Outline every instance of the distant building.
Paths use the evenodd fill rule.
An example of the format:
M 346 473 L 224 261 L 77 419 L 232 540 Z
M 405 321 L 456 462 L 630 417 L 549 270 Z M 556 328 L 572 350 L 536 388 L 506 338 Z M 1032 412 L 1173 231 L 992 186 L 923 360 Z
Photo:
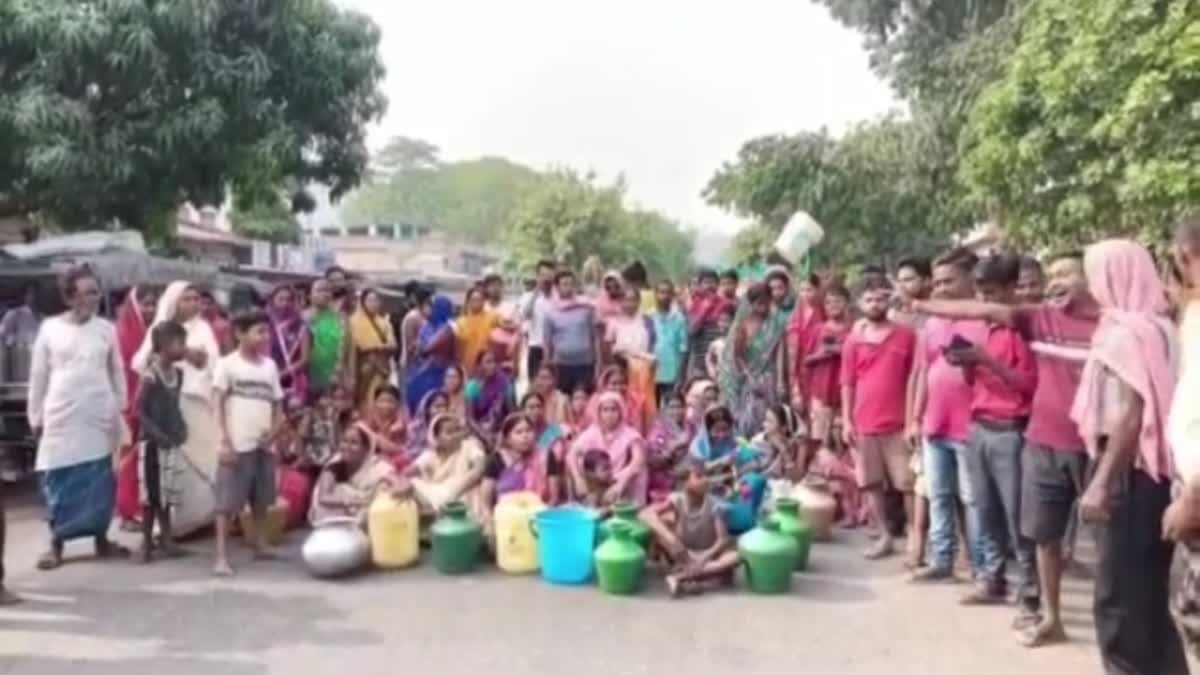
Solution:
M 249 264 L 252 260 L 253 242 L 232 234 L 232 227 L 225 209 L 211 206 L 204 206 L 198 209 L 189 203 L 184 203 L 176 212 L 176 238 L 179 246 L 188 257 L 196 261 L 223 266 Z
M 470 244 L 423 226 L 399 223 L 347 227 L 335 226 L 322 228 L 318 234 L 323 243 L 335 252 L 338 265 L 366 275 L 404 275 L 429 278 L 454 276 L 477 277 L 496 267 L 503 260 L 497 249 Z

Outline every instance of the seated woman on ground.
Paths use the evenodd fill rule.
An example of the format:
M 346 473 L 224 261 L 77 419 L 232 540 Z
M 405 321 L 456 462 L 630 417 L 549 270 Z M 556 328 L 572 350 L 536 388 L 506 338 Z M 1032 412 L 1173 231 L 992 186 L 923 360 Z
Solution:
M 733 534 L 740 534 L 754 527 L 766 490 L 766 480 L 760 469 L 759 453 L 752 446 L 740 444 L 734 436 L 734 417 L 726 406 L 715 406 L 704 414 L 704 427 L 692 443 L 691 456 L 703 464 L 710 479 L 710 485 L 715 494 L 725 500 L 726 525 Z
M 326 519 L 337 517 L 350 517 L 365 525 L 367 510 L 371 503 L 379 494 L 391 493 L 398 497 L 408 494 L 407 486 L 398 476 L 391 463 L 376 453 L 371 444 L 371 437 L 360 427 L 350 427 L 342 436 L 337 453 L 322 469 L 313 495 L 309 518 L 311 524 L 316 526 Z
M 376 391 L 374 401 L 366 417 L 356 425 L 369 436 L 376 452 L 383 456 L 391 462 L 397 471 L 403 471 L 410 459 L 408 452 L 407 437 L 407 421 L 401 405 L 400 391 L 395 387 L 390 385 L 382 385 Z
M 541 451 L 552 454 L 560 466 L 565 459 L 566 448 L 567 444 L 566 430 L 558 424 L 547 419 L 545 415 L 547 409 L 542 394 L 531 392 L 524 396 L 521 402 L 520 409 L 529 419 L 533 425 L 536 442 Z
M 604 392 L 597 396 L 595 421 L 575 439 L 567 458 L 566 467 L 570 485 L 576 499 L 581 498 L 588 492 L 582 460 L 585 453 L 598 448 L 607 453 L 613 472 L 614 481 L 608 489 L 606 501 L 610 502 L 622 499 L 641 505 L 645 503 L 648 477 L 645 443 L 640 433 L 626 423 L 624 402 L 618 393 Z
M 725 505 L 710 489 L 705 462 L 691 457 L 685 465 L 686 476 L 682 490 L 674 493 L 667 500 L 650 506 L 642 511 L 641 518 L 651 528 L 658 546 L 669 558 L 672 568 L 666 579 L 669 591 L 673 597 L 700 592 L 723 585 L 732 585 L 740 559 L 735 543 L 726 526 Z
M 526 415 L 518 413 L 508 417 L 501 425 L 497 448 L 487 456 L 482 484 L 484 502 L 490 512 L 499 499 L 510 493 L 529 492 L 536 494 L 545 504 L 555 504 L 559 501 L 561 472 L 560 460 L 553 454 L 538 447 L 533 420 Z
M 663 403 L 663 409 L 647 439 L 647 461 L 649 469 L 649 479 L 648 498 L 651 503 L 667 499 L 674 490 L 680 464 L 687 456 L 694 434 L 694 427 L 686 420 L 686 407 L 683 397 L 676 393 L 668 396 Z
M 463 422 L 455 416 L 446 414 L 434 418 L 429 429 L 429 447 L 409 465 L 403 475 L 408 478 L 422 515 L 429 517 L 436 515 L 451 501 L 464 501 L 472 517 L 488 532 L 491 526 L 481 484 L 486 464 L 486 454 L 481 440 L 469 433 Z
M 435 390 L 428 393 L 417 407 L 417 413 L 411 423 L 408 433 L 407 451 L 410 461 L 429 449 L 429 429 L 433 419 L 446 414 L 452 414 L 450 397 L 444 392 Z

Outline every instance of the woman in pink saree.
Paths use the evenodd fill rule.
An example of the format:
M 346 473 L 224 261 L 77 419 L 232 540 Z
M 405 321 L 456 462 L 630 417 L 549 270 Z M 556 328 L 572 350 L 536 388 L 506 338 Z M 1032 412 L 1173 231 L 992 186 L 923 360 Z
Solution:
M 576 438 L 568 455 L 568 470 L 573 497 L 580 497 L 587 494 L 584 478 L 583 458 L 586 453 L 593 450 L 603 450 L 608 454 L 613 470 L 614 481 L 605 496 L 605 502 L 610 503 L 619 499 L 627 500 L 642 506 L 646 501 L 649 474 L 647 467 L 645 443 L 641 433 L 627 423 L 625 417 L 625 404 L 620 395 L 613 392 L 603 392 L 597 396 L 595 421 Z

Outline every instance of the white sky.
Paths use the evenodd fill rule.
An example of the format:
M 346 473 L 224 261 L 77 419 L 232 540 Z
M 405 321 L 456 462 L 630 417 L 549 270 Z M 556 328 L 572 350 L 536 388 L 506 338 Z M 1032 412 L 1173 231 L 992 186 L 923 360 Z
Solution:
M 869 73 L 858 35 L 841 27 L 810 0 L 392 0 L 341 0 L 342 4 L 369 13 L 382 28 L 389 113 L 370 138 L 375 147 L 396 133 L 438 144 L 448 160 L 496 154 L 543 169 L 555 164 L 595 170 L 604 178 L 626 173 L 631 200 L 700 227 L 734 228 L 737 219 L 705 206 L 699 193 L 721 161 L 732 158 L 743 141 L 757 135 L 829 126 L 838 131 L 848 123 L 882 113 L 896 104 L 886 86 Z

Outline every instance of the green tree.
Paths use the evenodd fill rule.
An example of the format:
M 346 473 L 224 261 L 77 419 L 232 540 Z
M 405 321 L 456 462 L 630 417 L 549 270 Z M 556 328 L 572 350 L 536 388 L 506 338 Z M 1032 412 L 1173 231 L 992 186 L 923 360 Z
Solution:
M 819 259 L 860 262 L 924 251 L 942 244 L 952 233 L 970 226 L 970 215 L 953 200 L 945 181 L 953 179 L 927 150 L 930 139 L 915 123 L 892 116 L 857 125 L 836 140 L 823 130 L 788 136 L 771 136 L 747 141 L 735 161 L 722 166 L 711 180 L 704 194 L 710 203 L 756 221 L 735 239 L 734 250 L 737 261 L 761 259 L 789 217 L 798 210 L 806 211 L 825 227 L 827 237 L 815 252 Z
M 531 269 L 540 258 L 556 258 L 577 271 L 592 257 L 606 266 L 623 265 L 640 258 L 654 278 L 677 277 L 685 273 L 690 266 L 693 241 L 691 234 L 680 229 L 677 223 L 654 211 L 629 210 L 624 206 L 625 188 L 623 178 L 608 184 L 599 184 L 591 174 L 584 175 L 568 170 L 558 170 L 544 177 L 535 189 L 523 198 L 507 231 L 507 241 L 514 260 L 521 269 Z
M 1101 236 L 1118 234 L 1162 237 L 1175 218 L 1200 202 L 1200 0 L 1095 0 L 1083 4 L 1062 0 L 1034 0 L 1022 13 L 1020 42 L 1002 78 L 988 88 L 975 107 L 966 145 L 965 177 L 977 198 L 1002 218 L 1010 236 L 1034 244 L 1082 243 Z
M 386 104 L 378 88 L 384 71 L 378 55 L 379 29 L 365 16 L 338 8 L 331 0 L 178 0 L 171 2 L 148 0 L 8 0 L 0 4 L 0 182 L 0 214 L 41 214 L 70 230 L 113 222 L 147 231 L 152 237 L 169 235 L 170 216 L 181 199 L 217 204 L 230 192 L 245 207 L 277 202 L 282 186 L 318 181 L 328 184 L 335 198 L 357 184 L 366 167 L 365 125 L 381 115 Z M 300 197 L 293 205 L 312 203 Z

